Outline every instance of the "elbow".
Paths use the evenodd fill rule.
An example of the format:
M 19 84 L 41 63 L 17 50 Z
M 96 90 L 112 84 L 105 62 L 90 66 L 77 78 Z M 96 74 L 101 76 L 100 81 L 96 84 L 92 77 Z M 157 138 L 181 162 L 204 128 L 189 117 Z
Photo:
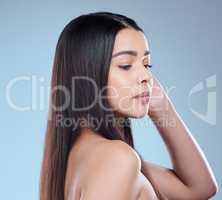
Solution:
M 208 199 L 209 198 L 215 195 L 219 190 L 219 188 L 217 182 L 215 178 L 212 178 L 210 182 L 206 188 L 206 191 L 208 191 L 208 197 L 209 195 Z
M 206 185 L 199 190 L 195 190 L 200 192 L 195 192 L 196 194 L 194 199 L 209 199 L 214 196 L 215 196 L 219 189 L 218 184 L 217 186 L 217 182 L 213 182 L 213 183 Z
M 216 195 L 216 194 L 219 190 L 219 188 L 217 182 L 213 182 L 209 187 L 208 185 L 207 194 L 207 198 L 210 198 Z
M 216 195 L 216 194 L 219 190 L 218 184 L 214 175 L 210 176 L 207 180 L 206 178 L 202 183 L 203 183 L 202 188 L 202 194 L 204 194 L 206 199 L 208 199 Z
M 189 199 L 195 200 L 199 199 L 198 200 L 202 199 L 200 200 L 207 200 L 216 195 L 216 194 L 219 190 L 218 184 L 217 183 L 215 179 L 213 181 L 212 179 L 209 181 L 205 181 L 205 183 L 201 183 L 195 186 L 191 187 L 190 188 L 190 197 Z

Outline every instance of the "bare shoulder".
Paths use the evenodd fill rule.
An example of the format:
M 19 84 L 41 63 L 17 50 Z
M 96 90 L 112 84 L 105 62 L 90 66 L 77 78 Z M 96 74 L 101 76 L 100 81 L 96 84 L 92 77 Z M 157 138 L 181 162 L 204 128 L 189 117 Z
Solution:
M 89 154 L 95 154 L 95 158 L 90 158 L 90 166 L 89 166 L 91 173 L 88 173 L 87 177 L 87 181 L 85 181 L 83 192 L 82 194 L 84 199 L 135 199 L 138 192 L 138 183 L 139 175 L 141 164 L 137 154 L 129 145 L 124 142 L 115 140 L 116 141 L 104 142 L 100 143 L 95 148 L 94 152 Z
M 156 199 L 149 197 L 153 197 L 153 192 L 151 186 L 147 182 L 141 172 L 141 161 L 136 151 L 126 143 L 120 140 L 110 140 L 102 138 L 98 139 L 89 135 L 91 137 L 86 137 L 78 143 L 78 148 L 73 149 L 73 153 L 71 157 L 73 158 L 72 166 L 70 171 L 75 173 L 72 177 L 70 174 L 70 185 L 68 190 L 73 192 L 71 194 L 79 194 L 82 200 L 101 199 L 111 200 L 112 199 L 121 199 L 136 200 L 143 190 L 142 195 L 146 193 L 146 199 Z M 72 197 L 68 199 L 73 199 Z M 76 197 L 74 199 L 78 198 L 80 197 Z
M 115 167 L 126 167 L 130 170 L 136 170 L 137 172 L 140 171 L 141 167 L 141 162 L 139 157 L 134 149 L 124 142 L 119 140 L 106 140 L 108 141 L 103 141 L 98 143 L 94 146 L 92 151 L 89 154 L 89 159 L 88 164 L 89 164 L 94 167 L 101 170 L 104 169 L 111 170 L 111 171 L 115 169 Z
M 117 159 L 120 163 L 121 164 L 126 165 L 130 164 L 136 168 L 138 170 L 140 170 L 141 166 L 141 161 L 138 155 L 135 150 L 126 143 L 120 140 L 115 140 L 110 142 L 107 147 L 108 147 L 107 152 L 113 160 L 113 161 L 117 161 Z

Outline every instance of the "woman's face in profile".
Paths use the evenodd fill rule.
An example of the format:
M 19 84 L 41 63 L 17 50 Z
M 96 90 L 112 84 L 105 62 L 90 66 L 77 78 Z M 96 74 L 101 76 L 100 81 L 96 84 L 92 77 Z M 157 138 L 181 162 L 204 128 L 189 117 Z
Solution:
M 127 28 L 122 30 L 118 33 L 116 37 L 112 56 L 113 55 L 110 68 L 108 79 L 108 91 L 107 89 L 109 103 L 110 103 L 113 110 L 121 116 L 128 117 L 139 118 L 144 116 L 148 113 L 149 103 L 149 98 L 136 98 L 135 96 L 143 92 L 148 91 L 150 95 L 152 90 L 153 84 L 152 75 L 149 67 L 150 63 L 150 57 L 148 43 L 144 34 L 140 31 L 131 28 Z

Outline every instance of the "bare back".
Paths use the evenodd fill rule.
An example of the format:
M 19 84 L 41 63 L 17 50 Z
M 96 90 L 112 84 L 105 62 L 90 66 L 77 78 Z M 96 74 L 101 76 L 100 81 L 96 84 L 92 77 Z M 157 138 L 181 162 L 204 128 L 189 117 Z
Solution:
M 118 141 L 108 140 L 100 136 L 88 132 L 84 132 L 77 141 L 73 148 L 71 150 L 68 161 L 67 168 L 65 184 L 65 200 L 84 200 L 84 192 L 89 185 L 90 179 L 95 172 L 98 171 L 98 163 L 104 162 L 104 159 L 109 159 L 106 155 L 111 153 L 116 149 L 124 149 L 135 157 L 140 161 L 138 156 L 134 150 L 122 141 Z M 154 200 L 158 199 L 148 179 L 139 171 L 135 179 L 131 193 L 130 199 L 135 200 L 148 200 L 146 199 Z M 96 189 L 97 193 L 96 199 L 99 200 L 104 198 L 99 195 L 101 187 Z M 111 172 L 106 173 L 107 179 L 111 178 L 117 174 L 109 174 L 113 172 L 110 170 Z M 105 184 L 109 183 L 106 180 L 104 183 Z

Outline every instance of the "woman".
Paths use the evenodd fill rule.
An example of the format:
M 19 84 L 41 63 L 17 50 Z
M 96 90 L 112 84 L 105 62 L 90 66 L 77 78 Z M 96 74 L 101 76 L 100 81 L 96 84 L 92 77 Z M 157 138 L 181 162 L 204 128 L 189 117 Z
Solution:
M 45 143 L 45 148 L 41 176 L 41 187 L 40 196 L 41 200 L 132 200 L 158 199 L 183 200 L 199 200 L 208 199 L 216 193 L 217 184 L 209 166 L 200 148 L 176 112 L 172 103 L 159 82 L 151 73 L 150 54 L 148 43 L 143 30 L 131 19 L 122 15 L 106 12 L 98 12 L 80 16 L 70 22 L 64 29 L 60 35 L 56 49 L 51 84 L 51 93 L 50 110 Z M 131 131 L 130 118 L 141 118 L 148 115 L 155 124 L 169 151 L 173 165 L 173 169 L 169 169 L 144 161 L 140 154 L 135 150 Z

